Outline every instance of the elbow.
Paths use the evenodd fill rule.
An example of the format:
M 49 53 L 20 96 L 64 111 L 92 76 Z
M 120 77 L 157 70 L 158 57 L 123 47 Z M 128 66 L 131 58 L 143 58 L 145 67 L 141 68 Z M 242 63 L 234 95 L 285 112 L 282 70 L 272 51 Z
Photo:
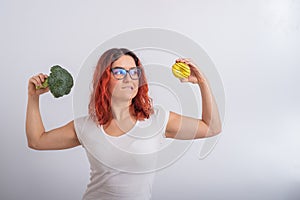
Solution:
M 43 150 L 42 145 L 42 140 L 41 140 L 44 133 L 38 134 L 34 134 L 27 132 L 26 131 L 27 139 L 27 145 L 30 149 L 39 150 Z
M 36 141 L 34 141 L 28 140 L 27 144 L 30 149 L 37 150 L 41 150 L 41 149 Z
M 222 131 L 222 127 L 220 126 L 214 130 L 213 134 L 216 135 L 220 134 Z
M 217 129 L 213 132 L 213 134 L 214 136 L 219 134 L 223 131 L 222 130 L 221 128 Z
M 213 136 L 220 134 L 222 131 L 222 124 L 220 120 L 218 120 L 217 123 L 213 123 L 209 128 L 212 135 Z
M 209 137 L 211 137 L 215 136 L 221 133 L 222 131 L 222 127 L 220 126 L 221 127 L 217 127 L 209 130 L 209 135 L 208 133 Z
M 28 146 L 30 149 L 39 150 L 38 147 L 39 146 L 34 143 L 30 142 L 28 142 Z

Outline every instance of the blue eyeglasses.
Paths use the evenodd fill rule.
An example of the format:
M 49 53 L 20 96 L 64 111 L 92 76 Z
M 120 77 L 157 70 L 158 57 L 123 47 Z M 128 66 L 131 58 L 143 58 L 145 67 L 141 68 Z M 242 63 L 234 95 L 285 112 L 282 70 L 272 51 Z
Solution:
M 116 68 L 111 68 L 111 71 L 113 75 L 117 80 L 121 80 L 125 78 L 127 74 L 127 72 L 130 76 L 132 80 L 136 80 L 140 78 L 141 74 L 141 69 L 136 67 L 134 68 L 130 68 L 132 69 L 127 70 L 121 67 L 114 67 Z

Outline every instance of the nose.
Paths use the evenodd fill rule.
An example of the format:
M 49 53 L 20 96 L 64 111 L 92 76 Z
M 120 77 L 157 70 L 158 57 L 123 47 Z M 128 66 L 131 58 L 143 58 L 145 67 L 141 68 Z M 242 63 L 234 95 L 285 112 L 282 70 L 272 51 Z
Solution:
M 132 79 L 131 78 L 128 72 L 127 72 L 124 78 L 123 77 L 123 82 L 128 82 Z

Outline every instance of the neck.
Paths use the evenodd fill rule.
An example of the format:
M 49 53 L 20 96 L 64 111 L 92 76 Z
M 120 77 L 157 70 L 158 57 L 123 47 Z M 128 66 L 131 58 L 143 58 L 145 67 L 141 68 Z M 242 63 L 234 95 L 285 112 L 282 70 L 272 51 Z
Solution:
M 125 101 L 112 101 L 111 107 L 112 111 L 113 117 L 116 121 L 121 121 L 129 118 L 130 120 L 131 118 L 130 108 L 131 102 Z

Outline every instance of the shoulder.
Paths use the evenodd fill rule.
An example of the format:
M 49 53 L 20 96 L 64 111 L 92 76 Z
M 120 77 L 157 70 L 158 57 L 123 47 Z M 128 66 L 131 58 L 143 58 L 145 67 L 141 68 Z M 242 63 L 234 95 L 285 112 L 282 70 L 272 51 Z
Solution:
M 162 105 L 154 105 L 153 108 L 153 114 L 149 117 L 159 119 L 166 119 L 164 118 L 168 119 L 169 115 L 170 112 Z
M 150 117 L 149 120 L 153 126 L 160 127 L 158 128 L 164 130 L 167 124 L 169 117 L 170 112 L 162 105 L 154 105 L 153 108 L 153 113 Z
M 77 135 L 80 135 L 88 129 L 93 126 L 97 126 L 95 122 L 93 121 L 89 115 L 84 116 L 78 117 L 74 119 L 74 125 L 75 131 Z

